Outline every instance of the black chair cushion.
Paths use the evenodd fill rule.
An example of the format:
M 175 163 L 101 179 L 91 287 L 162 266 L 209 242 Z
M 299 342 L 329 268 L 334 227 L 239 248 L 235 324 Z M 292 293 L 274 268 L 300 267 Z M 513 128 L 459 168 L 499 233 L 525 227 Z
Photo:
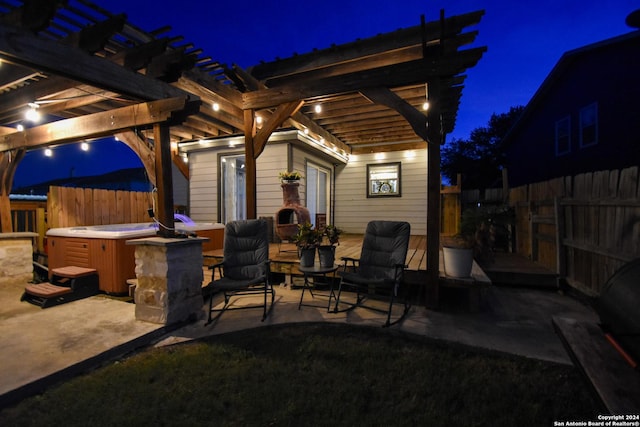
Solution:
M 266 221 L 262 219 L 257 220 L 235 221 L 227 223 L 225 227 L 224 248 L 224 275 L 227 279 L 236 280 L 254 280 L 258 277 L 264 278 L 266 270 L 265 262 L 269 259 L 268 229 L 265 225 Z

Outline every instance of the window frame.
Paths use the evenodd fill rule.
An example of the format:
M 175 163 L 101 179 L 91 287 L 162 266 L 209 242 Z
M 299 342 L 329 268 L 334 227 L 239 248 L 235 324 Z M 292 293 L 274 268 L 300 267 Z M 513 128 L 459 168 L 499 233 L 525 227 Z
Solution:
M 598 144 L 598 121 L 598 105 L 596 101 L 580 109 L 579 116 L 579 126 L 580 131 L 579 134 L 580 148 L 585 148 L 593 146 Z M 585 143 L 585 127 L 593 124 L 593 141 Z M 584 122 L 587 114 L 591 113 L 592 109 L 594 118 L 593 123 L 585 124 Z
M 369 198 L 394 197 L 401 197 L 401 162 L 391 162 L 385 163 L 366 164 L 366 186 L 367 190 L 366 197 Z M 388 178 L 386 179 L 376 178 L 376 174 L 386 173 L 395 173 L 395 178 Z M 397 181 L 395 182 L 388 182 L 390 181 Z M 391 171 L 386 170 L 391 169 Z

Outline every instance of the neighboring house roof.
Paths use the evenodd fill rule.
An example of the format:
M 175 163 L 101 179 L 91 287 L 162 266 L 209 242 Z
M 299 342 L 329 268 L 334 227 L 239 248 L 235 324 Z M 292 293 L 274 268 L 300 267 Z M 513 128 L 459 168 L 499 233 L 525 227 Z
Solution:
M 545 79 L 524 109 L 522 114 L 504 138 L 501 145 L 505 148 L 515 141 L 521 129 L 533 113 L 543 104 L 546 97 L 553 89 L 555 85 L 563 75 L 567 72 L 577 59 L 585 55 L 589 55 L 598 50 L 610 47 L 610 46 L 636 39 L 640 40 L 640 31 L 634 31 L 623 35 L 608 39 L 565 52 Z

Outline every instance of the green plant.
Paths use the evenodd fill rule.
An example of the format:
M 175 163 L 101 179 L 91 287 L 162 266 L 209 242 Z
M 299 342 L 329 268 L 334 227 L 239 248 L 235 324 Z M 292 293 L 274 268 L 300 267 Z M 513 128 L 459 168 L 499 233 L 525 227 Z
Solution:
M 279 179 L 285 181 L 296 181 L 301 179 L 302 177 L 301 173 L 297 171 L 282 171 L 280 172 L 279 173 Z
M 340 235 L 342 234 L 342 230 L 338 228 L 334 225 L 327 225 L 322 232 L 323 238 L 322 240 L 328 242 L 329 245 L 333 246 L 339 244 Z
M 298 224 L 298 228 L 297 233 L 293 236 L 293 240 L 299 248 L 303 249 L 314 248 L 320 244 L 322 240 L 323 232 L 314 228 L 309 222 L 305 222 L 307 223 Z

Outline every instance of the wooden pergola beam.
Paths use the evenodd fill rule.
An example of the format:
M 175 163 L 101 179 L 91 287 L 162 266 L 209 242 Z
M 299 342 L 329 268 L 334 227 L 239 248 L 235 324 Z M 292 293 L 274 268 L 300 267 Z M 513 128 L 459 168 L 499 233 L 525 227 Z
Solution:
M 427 117 L 416 109 L 411 105 L 387 88 L 382 87 L 370 88 L 361 90 L 362 94 L 371 101 L 378 104 L 384 105 L 396 111 L 404 117 L 418 136 L 428 142 L 427 123 Z
M 68 78 L 139 99 L 159 99 L 182 96 L 187 96 L 187 93 L 166 83 L 123 68 L 107 59 L 89 55 L 79 49 L 51 40 L 36 36 L 31 33 L 0 23 L 0 56 L 3 60 Z
M 437 60 L 426 60 L 422 59 L 360 72 L 330 77 L 323 79 L 302 82 L 249 92 L 243 94 L 243 109 L 263 109 L 300 99 L 309 99 L 318 97 L 359 91 L 364 88 L 379 87 L 383 86 L 390 87 L 412 84 L 427 81 L 445 75 L 454 75 L 475 64 L 487 49 L 483 47 L 463 51 L 449 57 L 444 57 Z
M 169 121 L 176 115 L 185 111 L 192 114 L 191 110 L 199 108 L 199 101 L 190 101 L 185 97 L 178 97 L 143 103 L 79 117 L 53 122 L 22 131 L 0 136 L 0 152 L 24 147 L 29 149 L 57 144 L 76 142 L 83 139 L 110 135 L 125 129 L 148 126 L 157 123 Z
M 274 131 L 283 124 L 284 121 L 288 119 L 300 109 L 304 103 L 304 101 L 300 100 L 284 104 L 279 106 L 275 111 L 257 132 L 253 140 L 254 147 L 253 156 L 257 159 L 264 149 L 269 138 Z
M 458 34 L 466 27 L 478 24 L 484 14 L 484 11 L 477 11 L 454 16 L 444 19 L 445 30 L 443 34 L 440 20 L 427 22 L 424 28 L 420 25 L 407 28 L 339 46 L 334 46 L 311 53 L 254 66 L 248 70 L 253 76 L 260 80 L 265 80 L 276 75 L 283 76 L 321 68 L 338 63 L 356 60 L 360 58 L 398 49 L 412 45 L 419 45 L 424 42 L 434 41 L 443 38 L 450 38 Z

